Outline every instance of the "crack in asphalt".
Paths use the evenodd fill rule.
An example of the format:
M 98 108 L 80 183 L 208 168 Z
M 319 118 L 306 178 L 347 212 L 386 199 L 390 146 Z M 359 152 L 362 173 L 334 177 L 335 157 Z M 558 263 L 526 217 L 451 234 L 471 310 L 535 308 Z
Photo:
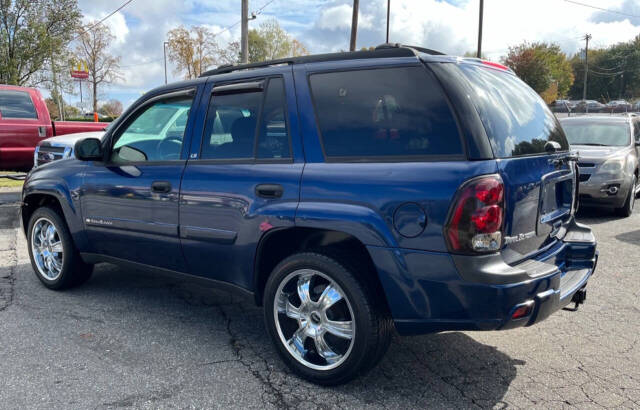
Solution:
M 17 265 L 17 257 L 16 242 L 15 238 L 12 238 L 10 247 L 6 249 L 0 250 L 0 252 L 9 253 L 8 258 L 9 266 L 3 266 L 0 270 L 0 313 L 12 305 L 14 298 L 14 292 L 15 272 Z M 16 230 L 0 230 L 0 232 L 7 231 L 12 232 L 8 234 L 15 237 L 16 233 Z

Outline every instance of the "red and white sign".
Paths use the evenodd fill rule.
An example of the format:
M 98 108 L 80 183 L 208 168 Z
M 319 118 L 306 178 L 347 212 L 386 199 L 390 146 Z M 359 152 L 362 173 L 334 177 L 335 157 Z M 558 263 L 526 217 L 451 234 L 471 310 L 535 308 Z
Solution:
M 89 74 L 87 64 L 81 61 L 73 64 L 71 71 L 71 77 L 74 78 L 82 80 L 84 79 L 88 79 L 89 78 Z

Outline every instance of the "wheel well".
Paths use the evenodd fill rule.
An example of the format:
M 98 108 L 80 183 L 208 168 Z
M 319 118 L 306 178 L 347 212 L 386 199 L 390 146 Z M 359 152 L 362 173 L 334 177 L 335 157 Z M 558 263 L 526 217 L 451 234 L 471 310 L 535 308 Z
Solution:
M 60 203 L 55 196 L 46 194 L 31 194 L 24 198 L 21 210 L 21 214 L 23 225 L 23 229 L 27 232 L 29 221 L 33 213 L 37 209 L 44 206 L 50 207 L 57 212 L 60 216 L 65 217 Z
M 354 272 L 366 286 L 372 285 L 377 300 L 384 304 L 383 308 L 389 311 L 385 295 L 374 264 L 369 253 L 364 244 L 355 237 L 344 232 L 311 228 L 296 228 L 280 229 L 269 234 L 261 240 L 256 254 L 255 267 L 255 278 L 254 282 L 256 303 L 261 306 L 265 286 L 270 274 L 279 262 L 293 254 L 310 250 L 324 252 L 330 256 L 335 255 L 348 255 L 349 266 L 363 267 Z

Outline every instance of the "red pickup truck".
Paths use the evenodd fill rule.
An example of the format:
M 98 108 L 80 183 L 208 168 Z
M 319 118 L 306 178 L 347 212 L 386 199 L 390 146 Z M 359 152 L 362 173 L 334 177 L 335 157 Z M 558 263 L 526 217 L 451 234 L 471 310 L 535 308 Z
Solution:
M 92 122 L 54 122 L 50 120 L 49 112 L 41 94 L 37 89 L 5 85 L 0 85 L 0 170 L 29 170 L 33 165 L 33 157 L 35 148 L 39 141 L 49 137 L 89 131 L 101 131 L 109 124 Z

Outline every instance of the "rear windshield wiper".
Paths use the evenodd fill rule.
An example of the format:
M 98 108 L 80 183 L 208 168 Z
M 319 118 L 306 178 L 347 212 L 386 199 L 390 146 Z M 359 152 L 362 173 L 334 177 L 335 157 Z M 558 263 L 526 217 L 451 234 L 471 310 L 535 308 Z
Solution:
M 594 143 L 583 143 L 581 144 L 577 144 L 577 145 L 594 146 L 607 146 L 606 144 Z

